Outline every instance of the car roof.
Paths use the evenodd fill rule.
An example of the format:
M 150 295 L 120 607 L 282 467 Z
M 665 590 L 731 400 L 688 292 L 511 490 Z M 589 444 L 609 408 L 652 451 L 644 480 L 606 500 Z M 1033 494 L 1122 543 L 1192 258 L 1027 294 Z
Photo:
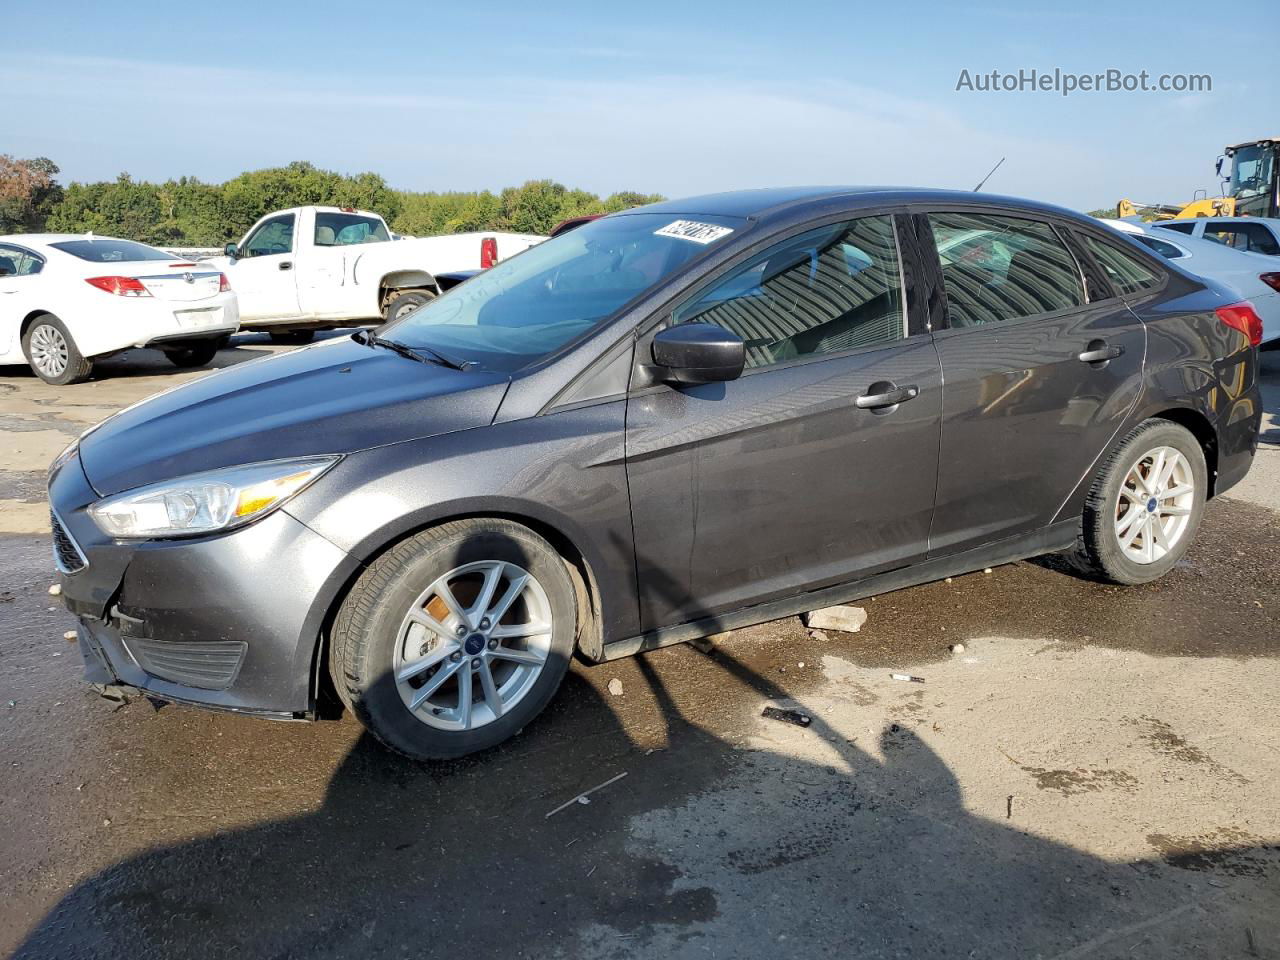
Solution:
M 1173 223 L 1195 223 L 1202 220 L 1206 222 L 1221 223 L 1264 223 L 1274 228 L 1280 226 L 1280 218 L 1270 218 L 1243 216 L 1210 216 L 1195 218 L 1182 218 L 1158 222 L 1158 226 Z
M 940 204 L 985 205 L 1020 208 L 1032 212 L 1061 214 L 1077 220 L 1084 219 L 1078 212 L 1048 204 L 1014 197 L 965 191 L 895 186 L 852 185 L 848 186 L 803 186 L 750 189 L 668 200 L 635 208 L 613 216 L 623 216 L 644 213 L 721 216 L 763 220 L 809 208 L 870 206 L 894 204 Z
M 139 241 L 130 241 L 123 238 L 93 234 L 79 233 L 30 233 L 0 236 L 0 243 L 29 248 L 38 248 L 46 250 L 56 243 L 89 239 L 116 242 L 132 242 L 141 243 L 145 246 L 153 246 Z

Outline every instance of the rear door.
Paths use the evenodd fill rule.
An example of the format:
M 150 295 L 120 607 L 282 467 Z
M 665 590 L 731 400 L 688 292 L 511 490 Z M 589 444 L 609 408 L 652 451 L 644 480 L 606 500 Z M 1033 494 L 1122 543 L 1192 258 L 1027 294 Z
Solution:
M 1095 275 L 1087 298 L 1082 260 L 1093 271 L 1093 263 L 1070 249 L 1064 227 L 1021 213 L 969 209 L 929 210 L 919 231 L 936 249 L 946 304 L 946 327 L 934 333 L 945 384 L 943 403 L 938 492 L 929 549 L 930 556 L 940 556 L 1046 527 L 1088 471 L 1112 443 L 1139 395 L 1145 348 L 1145 327 L 1101 278 Z
M 904 273 L 894 215 L 884 213 L 803 230 L 730 267 L 674 309 L 668 322 L 712 322 L 738 333 L 747 342 L 747 370 L 736 381 L 677 388 L 660 384 L 633 390 L 628 403 L 626 450 L 643 629 L 653 630 L 907 564 L 925 555 L 936 477 L 941 390 L 937 356 L 923 323 L 907 326 Z M 650 334 L 639 341 L 637 357 L 651 357 Z
M 231 286 L 237 295 L 242 322 L 260 319 L 289 319 L 299 317 L 299 304 L 294 267 L 297 247 L 297 217 L 294 212 L 270 217 L 257 224 L 240 247 L 240 256 L 228 264 L 225 271 Z

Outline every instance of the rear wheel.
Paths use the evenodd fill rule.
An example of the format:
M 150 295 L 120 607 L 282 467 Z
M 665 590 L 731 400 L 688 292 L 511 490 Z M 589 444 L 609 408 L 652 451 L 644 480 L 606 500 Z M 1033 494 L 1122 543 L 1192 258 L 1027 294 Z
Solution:
M 387 746 L 417 759 L 455 758 L 496 745 L 518 732 L 546 706 L 564 677 L 575 642 L 576 610 L 573 588 L 564 562 L 547 542 L 523 526 L 504 520 L 474 519 L 448 523 L 406 539 L 373 563 L 352 588 L 335 619 L 330 652 L 330 671 L 340 695 L 359 720 Z
M 41 379 L 50 384 L 63 385 L 81 382 L 88 379 L 92 372 L 93 363 L 79 352 L 70 333 L 59 319 L 49 313 L 35 319 L 24 334 L 22 340 L 24 353 L 32 369 Z
M 220 348 L 220 342 L 215 340 L 193 342 L 176 348 L 166 348 L 165 353 L 167 358 L 175 365 L 182 368 L 190 368 L 204 366 L 211 362 Z
M 269 338 L 274 343 L 285 345 L 302 345 L 310 343 L 314 339 L 316 331 L 312 330 L 288 330 L 284 331 L 269 331 Z
M 1203 451 L 1197 439 L 1185 428 L 1165 420 L 1153 419 L 1140 424 L 1110 455 L 1095 480 L 1086 502 L 1080 538 L 1072 558 L 1079 568 L 1091 575 L 1120 584 L 1138 584 L 1153 581 L 1171 570 L 1185 554 L 1198 528 L 1208 490 L 1207 469 Z
M 433 295 L 424 291 L 412 291 L 394 297 L 387 305 L 384 311 L 384 318 L 388 323 L 399 319 L 433 299 Z

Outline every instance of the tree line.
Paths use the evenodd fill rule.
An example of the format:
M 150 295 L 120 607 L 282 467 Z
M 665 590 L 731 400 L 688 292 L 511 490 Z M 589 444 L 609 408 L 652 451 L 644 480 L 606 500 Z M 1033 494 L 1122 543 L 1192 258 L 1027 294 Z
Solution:
M 544 178 L 494 192 L 418 192 L 393 189 L 376 173 L 345 175 L 301 161 L 282 167 L 246 172 L 219 185 L 184 176 L 161 183 L 140 182 L 123 172 L 113 181 L 60 185 L 55 179 L 60 169 L 47 158 L 20 160 L 0 153 L 0 234 L 45 231 L 75 233 L 91 232 L 165 246 L 216 247 L 239 239 L 258 218 L 276 209 L 309 204 L 348 206 L 380 213 L 396 233 L 417 236 L 484 230 L 545 234 L 557 223 L 571 216 L 613 212 L 664 199 L 661 195 L 622 191 L 603 197 Z

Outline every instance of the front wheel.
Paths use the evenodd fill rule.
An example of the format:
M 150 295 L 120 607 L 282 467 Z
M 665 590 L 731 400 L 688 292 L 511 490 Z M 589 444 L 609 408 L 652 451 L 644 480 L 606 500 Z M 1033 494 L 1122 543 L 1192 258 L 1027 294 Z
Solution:
M 1116 583 L 1130 585 L 1151 582 L 1171 570 L 1185 554 L 1198 528 L 1208 491 L 1208 475 L 1203 451 L 1197 439 L 1185 428 L 1165 420 L 1154 419 L 1143 422 L 1128 435 L 1107 458 L 1087 498 L 1079 541 L 1072 557 L 1077 566 L 1090 575 Z
M 23 335 L 22 342 L 24 353 L 33 371 L 45 382 L 56 385 L 66 385 L 85 381 L 90 377 L 93 367 L 92 361 L 82 355 L 64 324 L 55 316 L 47 314 L 36 319 Z
M 527 528 L 505 520 L 475 519 L 447 523 L 406 539 L 379 558 L 360 577 L 341 606 L 333 628 L 329 658 L 331 674 L 342 699 L 366 728 L 387 746 L 416 759 L 455 758 L 496 745 L 517 733 L 545 707 L 564 678 L 575 643 L 576 611 L 574 590 L 565 564 L 551 545 Z

